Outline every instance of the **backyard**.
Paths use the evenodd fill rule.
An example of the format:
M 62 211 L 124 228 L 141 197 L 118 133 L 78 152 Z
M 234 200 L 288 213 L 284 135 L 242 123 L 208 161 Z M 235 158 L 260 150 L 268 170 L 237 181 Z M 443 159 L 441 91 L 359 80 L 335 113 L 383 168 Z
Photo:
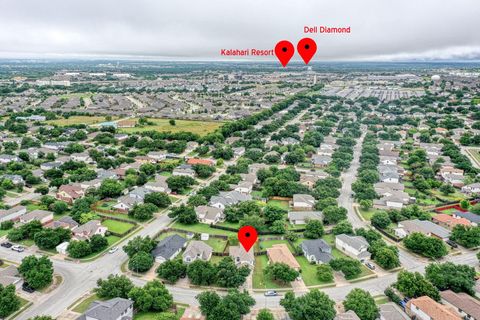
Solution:
M 108 228 L 109 231 L 114 233 L 117 234 L 122 235 L 128 232 L 134 228 L 135 228 L 135 225 L 131 223 L 109 219 L 107 219 L 102 221 L 102 225 Z

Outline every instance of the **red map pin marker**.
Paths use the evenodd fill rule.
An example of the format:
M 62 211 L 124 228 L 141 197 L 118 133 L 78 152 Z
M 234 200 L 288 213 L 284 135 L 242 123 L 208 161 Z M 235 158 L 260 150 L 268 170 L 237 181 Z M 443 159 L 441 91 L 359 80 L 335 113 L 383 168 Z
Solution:
M 300 55 L 306 64 L 308 64 L 312 57 L 313 57 L 317 50 L 317 46 L 314 40 L 310 38 L 303 38 L 298 42 L 297 46 L 297 50 Z
M 247 253 L 249 251 L 256 241 L 258 236 L 257 233 L 256 229 L 251 226 L 243 226 L 238 232 L 238 237 L 239 241 Z
M 281 40 L 283 41 L 278 42 L 275 47 L 275 54 L 283 66 L 283 67 L 287 67 L 286 66 L 292 57 L 294 53 L 294 47 L 292 43 L 286 40 Z

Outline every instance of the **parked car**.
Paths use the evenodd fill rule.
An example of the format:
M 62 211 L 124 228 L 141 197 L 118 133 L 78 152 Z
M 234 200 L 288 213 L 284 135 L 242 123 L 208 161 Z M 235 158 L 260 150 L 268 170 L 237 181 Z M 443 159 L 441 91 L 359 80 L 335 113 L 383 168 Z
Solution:
M 451 240 L 447 240 L 447 242 L 446 240 L 447 244 L 453 248 L 458 248 L 458 246 L 455 242 Z
M 35 290 L 35 289 L 31 287 L 28 283 L 24 282 L 22 285 L 22 290 L 29 293 L 33 293 Z
M 26 249 L 23 246 L 19 245 L 14 245 L 16 246 L 12 246 L 11 249 L 12 250 L 18 252 L 22 252 Z
M 365 265 L 371 270 L 375 270 L 375 265 L 372 264 L 368 262 L 366 262 Z
M 276 291 L 272 290 L 268 291 L 263 294 L 266 296 L 277 296 L 278 294 Z
M 108 252 L 111 254 L 116 253 L 114 252 L 118 251 L 118 247 L 112 247 Z
M 13 245 L 9 242 L 4 242 L 0 245 L 3 247 L 7 248 L 11 248 L 12 246 Z

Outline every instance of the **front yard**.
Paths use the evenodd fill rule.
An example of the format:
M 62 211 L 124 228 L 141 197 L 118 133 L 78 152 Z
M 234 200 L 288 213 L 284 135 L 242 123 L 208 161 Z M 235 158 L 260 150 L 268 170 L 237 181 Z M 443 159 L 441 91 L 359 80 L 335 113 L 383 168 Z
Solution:
M 255 265 L 253 273 L 253 289 L 270 289 L 287 288 L 291 287 L 290 283 L 284 284 L 273 281 L 264 275 L 264 271 L 268 264 L 268 257 L 265 255 L 255 256 Z
M 107 220 L 102 221 L 102 225 L 108 228 L 109 231 L 118 234 L 122 235 L 135 228 L 135 225 L 130 223 L 109 219 L 105 219 Z

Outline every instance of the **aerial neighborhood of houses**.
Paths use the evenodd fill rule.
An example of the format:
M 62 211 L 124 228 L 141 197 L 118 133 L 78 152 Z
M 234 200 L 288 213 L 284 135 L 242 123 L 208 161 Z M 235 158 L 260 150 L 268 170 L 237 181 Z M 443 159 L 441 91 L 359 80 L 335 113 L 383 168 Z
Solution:
M 326 320 L 480 319 L 479 289 L 480 205 L 480 105 L 478 81 L 442 68 L 441 81 L 424 70 L 376 72 L 320 73 L 294 68 L 281 73 L 264 72 L 245 65 L 240 73 L 218 69 L 161 75 L 156 71 L 146 76 L 127 63 L 123 72 L 66 71 L 68 65 L 32 82 L 24 78 L 0 79 L 0 141 L 0 297 L 0 318 L 48 320 L 36 316 L 64 319 L 107 320 L 142 319 L 226 319 L 219 314 L 235 319 L 315 319 L 297 314 L 310 310 Z M 256 228 L 259 237 L 251 249 L 245 251 L 236 234 L 244 225 Z

